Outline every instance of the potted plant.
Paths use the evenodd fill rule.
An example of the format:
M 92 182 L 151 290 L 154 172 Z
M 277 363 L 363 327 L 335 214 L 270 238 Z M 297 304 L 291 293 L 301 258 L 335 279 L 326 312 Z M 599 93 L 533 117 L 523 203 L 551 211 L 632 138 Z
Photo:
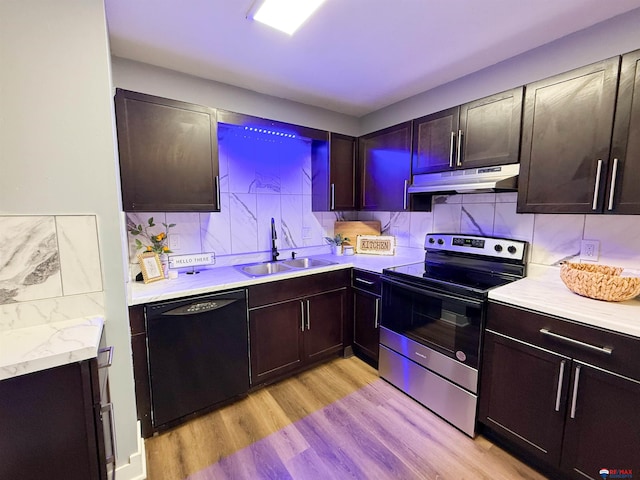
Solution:
M 349 237 L 344 237 L 340 232 L 333 237 L 325 237 L 325 240 L 331 245 L 332 253 L 335 255 L 343 255 L 343 244 L 349 241 Z
M 153 217 L 150 217 L 147 221 L 147 225 L 129 225 L 127 229 L 132 236 L 140 236 L 146 239 L 150 244 L 145 244 L 137 238 L 135 239 L 136 247 L 139 251 L 142 249 L 147 252 L 153 252 L 159 255 L 160 260 L 164 270 L 165 277 L 167 276 L 168 264 L 167 254 L 172 252 L 166 244 L 168 236 L 169 229 L 176 226 L 176 224 L 171 224 L 161 223 L 164 227 L 164 231 L 157 234 L 150 233 L 148 229 L 156 226 Z

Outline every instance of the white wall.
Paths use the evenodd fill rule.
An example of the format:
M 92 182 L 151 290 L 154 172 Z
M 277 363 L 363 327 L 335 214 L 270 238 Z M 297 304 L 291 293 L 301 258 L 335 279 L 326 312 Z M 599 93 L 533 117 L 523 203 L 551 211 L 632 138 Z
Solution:
M 110 63 L 103 0 L 1 0 L 0 9 L 0 215 L 53 215 L 88 214 L 96 216 L 104 285 L 107 342 L 115 346 L 114 364 L 110 371 L 112 396 L 115 406 L 120 478 L 134 478 L 141 474 L 141 458 L 135 457 L 136 465 L 128 466 L 130 456 L 138 453 L 138 437 L 125 284 L 125 269 L 117 160 L 114 141 L 114 126 L 110 76 Z
M 640 48 L 640 8 L 580 31 L 457 80 L 401 101 L 360 118 L 360 131 L 361 135 L 392 125 L 445 109 L 538 80 L 582 66 Z
M 351 135 L 359 135 L 359 124 L 357 118 L 327 110 L 259 93 L 225 84 L 122 58 L 112 57 L 113 81 L 116 87 L 241 113 L 258 117 Z

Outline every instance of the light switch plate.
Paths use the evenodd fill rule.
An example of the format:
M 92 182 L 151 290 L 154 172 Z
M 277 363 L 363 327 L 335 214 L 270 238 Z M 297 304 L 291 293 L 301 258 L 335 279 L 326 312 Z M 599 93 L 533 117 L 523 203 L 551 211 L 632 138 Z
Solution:
M 581 260 L 590 261 L 594 262 L 598 261 L 599 255 L 599 241 L 595 240 L 582 240 L 581 244 L 580 257 Z
M 172 250 L 179 250 L 180 248 L 181 240 L 180 235 L 176 234 L 170 234 L 169 237 L 169 248 Z

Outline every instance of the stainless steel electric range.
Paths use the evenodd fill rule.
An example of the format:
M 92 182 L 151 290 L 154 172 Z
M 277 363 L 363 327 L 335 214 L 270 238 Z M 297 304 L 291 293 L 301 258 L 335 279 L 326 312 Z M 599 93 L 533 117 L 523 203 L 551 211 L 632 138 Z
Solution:
M 380 376 L 421 403 L 471 437 L 475 434 L 478 388 L 478 375 L 488 295 L 489 290 L 526 276 L 527 242 L 507 239 L 456 234 L 427 234 L 425 240 L 425 262 L 396 267 L 383 270 L 379 368 Z

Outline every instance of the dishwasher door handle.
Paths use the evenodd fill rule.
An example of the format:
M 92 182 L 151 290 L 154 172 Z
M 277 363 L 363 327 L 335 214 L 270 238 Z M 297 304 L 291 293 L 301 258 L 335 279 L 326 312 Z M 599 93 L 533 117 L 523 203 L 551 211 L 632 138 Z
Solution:
M 206 300 L 185 305 L 179 307 L 162 313 L 161 316 L 185 316 L 194 315 L 214 311 L 228 306 L 238 301 L 240 299 L 224 299 L 220 300 Z

